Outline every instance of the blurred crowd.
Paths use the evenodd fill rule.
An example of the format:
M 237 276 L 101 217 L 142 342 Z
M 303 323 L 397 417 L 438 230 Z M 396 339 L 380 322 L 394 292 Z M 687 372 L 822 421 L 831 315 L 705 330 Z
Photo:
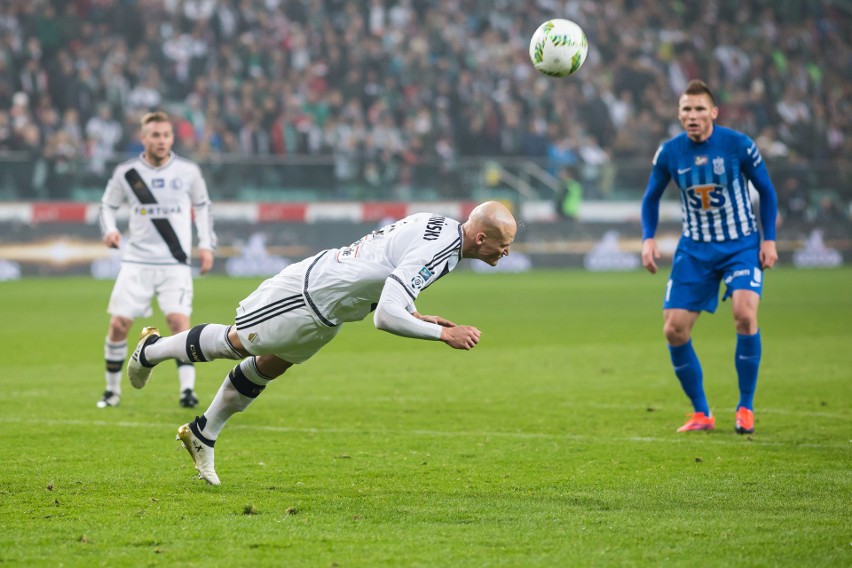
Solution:
M 703 78 L 714 90 L 721 108 L 720 122 L 745 131 L 757 141 L 768 161 L 783 160 L 807 175 L 809 164 L 820 162 L 832 175 L 849 176 L 852 56 L 849 48 L 850 6 L 839 0 L 706 0 L 701 2 L 642 0 L 258 0 L 0 0 L 0 152 L 17 151 L 48 160 L 41 182 L 48 185 L 83 157 L 92 176 L 103 176 L 112 158 L 139 150 L 137 122 L 141 112 L 165 107 L 176 121 L 177 151 L 200 161 L 218 155 L 332 155 L 336 180 L 363 179 L 375 184 L 403 182 L 417 164 L 430 161 L 448 167 L 466 156 L 523 156 L 539 160 L 553 171 L 576 164 L 599 166 L 630 159 L 649 161 L 659 142 L 677 132 L 676 99 L 690 79 Z M 591 53 L 575 77 L 555 79 L 537 75 L 528 61 L 529 37 L 540 23 L 554 16 L 578 21 L 588 36 Z M 798 190 L 810 183 L 802 176 Z

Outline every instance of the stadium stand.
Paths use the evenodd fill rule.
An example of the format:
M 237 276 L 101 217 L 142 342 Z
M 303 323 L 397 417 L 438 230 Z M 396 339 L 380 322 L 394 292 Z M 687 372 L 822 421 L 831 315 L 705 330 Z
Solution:
M 535 2 L 404 0 L 326 1 L 291 0 L 5 0 L 0 5 L 0 200 L 97 200 L 111 164 L 138 150 L 136 123 L 140 113 L 157 106 L 168 109 L 177 121 L 177 151 L 205 164 L 215 198 L 250 199 L 280 194 L 283 200 L 384 197 L 467 198 L 459 189 L 481 183 L 482 159 L 501 160 L 497 177 L 535 179 L 553 184 L 555 172 L 564 165 L 579 168 L 591 199 L 639 198 L 656 143 L 675 132 L 674 100 L 689 79 L 701 77 L 716 89 L 721 108 L 720 123 L 734 125 L 758 140 L 776 180 L 784 215 L 816 216 L 826 196 L 848 221 L 850 194 L 850 15 L 848 3 L 837 1 L 764 0 L 660 3 L 652 0 L 539 0 Z M 529 34 L 547 17 L 565 17 L 581 23 L 589 38 L 591 53 L 579 75 L 558 83 L 535 75 L 527 57 Z

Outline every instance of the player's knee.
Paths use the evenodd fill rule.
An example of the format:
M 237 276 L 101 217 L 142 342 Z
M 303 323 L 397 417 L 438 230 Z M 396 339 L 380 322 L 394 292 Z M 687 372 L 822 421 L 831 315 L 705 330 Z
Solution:
M 247 351 L 243 345 L 238 333 L 235 325 L 231 325 L 228 329 L 226 336 L 228 341 L 235 351 L 240 354 L 243 358 L 251 356 L 251 354 Z
M 124 340 L 127 336 L 134 320 L 118 316 L 114 316 L 110 319 L 109 330 L 109 336 L 112 341 Z
M 255 358 L 257 369 L 261 373 L 267 378 L 271 380 L 278 377 L 288 370 L 293 364 L 273 355 L 257 356 Z
M 172 334 L 177 334 L 190 328 L 190 322 L 188 316 L 181 314 L 168 314 L 166 317 L 167 323 Z
M 663 330 L 664 335 L 668 343 L 675 346 L 685 344 L 689 339 L 690 330 L 688 326 L 679 324 L 676 322 L 668 321 L 664 323 Z
M 738 334 L 745 335 L 752 335 L 758 331 L 758 325 L 757 319 L 753 314 L 747 313 L 739 314 L 735 313 L 734 315 L 735 327 Z

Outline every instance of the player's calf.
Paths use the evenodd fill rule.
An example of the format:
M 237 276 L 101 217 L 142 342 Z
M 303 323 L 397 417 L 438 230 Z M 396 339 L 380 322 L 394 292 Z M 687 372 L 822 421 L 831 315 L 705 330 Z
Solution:
M 173 359 L 186 363 L 206 362 L 218 359 L 227 359 L 238 360 L 244 358 L 231 343 L 228 338 L 228 332 L 231 326 L 218 324 L 199 324 L 185 331 L 172 336 L 162 338 L 154 344 L 144 347 L 144 354 L 147 362 L 152 365 L 156 365 L 168 359 Z

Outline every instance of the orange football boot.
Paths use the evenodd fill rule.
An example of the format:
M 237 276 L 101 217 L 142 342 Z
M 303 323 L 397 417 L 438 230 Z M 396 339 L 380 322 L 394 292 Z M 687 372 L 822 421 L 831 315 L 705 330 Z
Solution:
M 739 434 L 750 434 L 754 432 L 754 416 L 753 411 L 744 407 L 739 407 L 736 414 L 735 431 Z
M 715 425 L 715 418 L 712 416 L 708 416 L 701 412 L 697 412 L 692 414 L 687 422 L 677 430 L 677 432 L 700 431 L 710 431 L 714 429 Z

